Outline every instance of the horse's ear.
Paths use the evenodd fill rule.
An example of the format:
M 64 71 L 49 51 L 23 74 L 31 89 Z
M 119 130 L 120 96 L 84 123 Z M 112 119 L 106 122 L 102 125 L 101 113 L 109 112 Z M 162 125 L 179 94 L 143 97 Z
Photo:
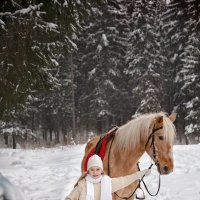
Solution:
M 163 116 L 160 116 L 156 118 L 156 123 L 160 124 L 163 123 Z
M 169 118 L 173 123 L 176 119 L 177 113 L 172 113 L 169 117 Z

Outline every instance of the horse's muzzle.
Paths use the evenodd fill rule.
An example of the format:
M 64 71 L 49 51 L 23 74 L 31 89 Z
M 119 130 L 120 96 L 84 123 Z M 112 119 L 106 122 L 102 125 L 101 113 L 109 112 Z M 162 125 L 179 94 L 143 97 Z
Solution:
M 173 170 L 173 168 L 169 168 L 168 166 L 164 165 L 165 166 L 160 167 L 162 166 L 156 166 L 158 167 L 158 171 L 159 171 L 161 175 L 166 175 L 172 172 Z

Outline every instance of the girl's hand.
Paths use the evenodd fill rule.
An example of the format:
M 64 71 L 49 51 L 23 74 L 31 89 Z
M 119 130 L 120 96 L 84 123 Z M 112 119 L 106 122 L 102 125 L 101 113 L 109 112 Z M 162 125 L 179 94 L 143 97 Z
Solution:
M 139 172 L 137 172 L 138 176 L 140 179 L 144 176 L 146 176 L 150 175 L 151 171 L 150 169 L 146 169 L 144 170 L 143 170 Z

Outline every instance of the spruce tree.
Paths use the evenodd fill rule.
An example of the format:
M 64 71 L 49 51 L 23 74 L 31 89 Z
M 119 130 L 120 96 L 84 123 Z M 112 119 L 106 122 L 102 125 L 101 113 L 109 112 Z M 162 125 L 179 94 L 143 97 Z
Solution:
M 199 109 L 200 103 L 200 88 L 199 84 L 200 78 L 200 72 L 199 68 L 200 58 L 200 33 L 199 35 L 200 27 L 200 23 L 199 19 L 200 15 L 200 3 L 197 1 L 188 1 L 187 4 L 188 19 L 185 23 L 185 27 L 188 31 L 188 39 L 185 45 L 184 50 L 182 54 L 182 58 L 183 66 L 177 75 L 177 81 L 180 86 L 180 94 L 181 102 L 180 106 L 184 108 L 185 114 L 185 119 L 184 117 L 185 125 L 185 134 L 190 134 L 199 135 L 200 127 L 200 113 Z
M 78 45 L 79 50 L 78 53 L 77 66 L 80 71 L 80 75 L 78 79 L 78 92 L 80 95 L 79 101 L 81 123 L 85 123 L 87 128 L 97 127 L 98 133 L 107 130 L 110 126 L 110 124 L 115 124 L 125 119 L 127 107 L 129 98 L 127 97 L 128 93 L 124 87 L 126 85 L 123 70 L 125 66 L 125 57 L 127 42 L 128 23 L 126 19 L 124 4 L 110 4 L 107 6 L 101 7 L 101 10 L 97 8 L 93 8 L 92 12 L 87 21 L 84 21 L 83 28 L 86 34 L 82 33 L 80 36 L 80 42 Z
M 156 19 L 160 16 L 156 12 L 157 6 L 158 6 L 156 1 L 135 1 L 133 6 L 132 21 L 132 26 L 133 28 L 130 34 L 129 46 L 129 50 L 127 52 L 127 57 L 128 69 L 125 70 L 126 73 L 132 76 L 133 81 L 132 85 L 133 89 L 133 102 L 136 106 L 137 109 L 134 111 L 137 113 L 142 113 L 160 111 L 161 109 L 160 100 L 162 84 L 161 85 L 162 79 L 160 74 L 159 57 L 159 32 Z
M 79 20 L 88 12 L 91 5 L 90 3 L 96 1 L 84 1 L 86 0 L 64 2 L 60 0 L 56 1 L 35 0 L 31 1 L 17 0 L 12 1 L 2 1 L 0 5 L 1 12 L 0 25 L 1 40 L 0 45 L 0 56 L 1 64 L 0 72 L 2 89 L 0 91 L 0 117 L 2 117 L 5 112 L 10 113 L 12 109 L 20 106 L 25 103 L 27 97 L 31 92 L 33 90 L 42 91 L 49 89 L 55 84 L 56 80 L 52 75 L 50 68 L 58 65 L 58 58 L 61 52 L 64 51 L 65 55 L 75 49 L 75 45 L 72 40 L 80 27 Z

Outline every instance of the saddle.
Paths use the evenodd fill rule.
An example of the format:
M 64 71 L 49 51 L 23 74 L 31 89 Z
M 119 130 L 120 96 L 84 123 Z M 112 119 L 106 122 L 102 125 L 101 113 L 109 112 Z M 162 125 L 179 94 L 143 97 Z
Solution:
M 118 128 L 119 127 L 115 127 L 113 128 L 104 135 L 102 135 L 94 148 L 90 151 L 85 160 L 84 167 L 84 171 L 87 171 L 87 166 L 88 160 L 92 155 L 96 154 L 101 157 L 102 161 L 104 159 L 106 148 L 107 143 L 109 140 L 110 139 L 114 136 Z

